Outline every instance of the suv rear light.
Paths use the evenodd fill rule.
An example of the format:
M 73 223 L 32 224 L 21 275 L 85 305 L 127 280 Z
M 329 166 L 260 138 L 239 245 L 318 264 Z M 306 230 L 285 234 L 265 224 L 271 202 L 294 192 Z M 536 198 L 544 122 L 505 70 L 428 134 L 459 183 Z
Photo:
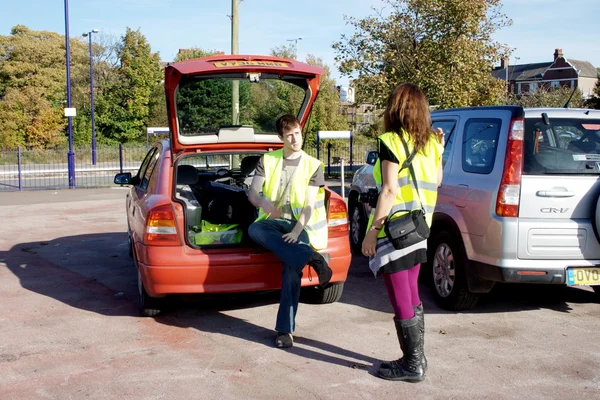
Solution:
M 517 119 L 512 119 L 508 139 L 502 177 L 496 203 L 496 214 L 503 217 L 518 217 L 522 168 L 523 164 L 524 121 L 522 117 Z
M 341 199 L 331 197 L 329 201 L 328 218 L 328 229 L 329 237 L 340 237 L 348 235 L 348 223 L 347 210 L 345 202 Z
M 148 245 L 177 246 L 182 245 L 176 228 L 176 223 L 174 213 L 171 205 L 162 205 L 152 209 L 148 214 L 144 239 L 144 244 Z

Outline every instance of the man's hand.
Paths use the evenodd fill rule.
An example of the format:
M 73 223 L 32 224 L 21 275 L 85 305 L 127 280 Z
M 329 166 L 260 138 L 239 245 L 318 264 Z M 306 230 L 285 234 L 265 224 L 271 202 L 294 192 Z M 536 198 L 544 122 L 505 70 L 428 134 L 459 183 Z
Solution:
M 296 243 L 298 240 L 299 234 L 292 230 L 291 232 L 283 235 L 282 237 L 286 243 Z
M 282 213 L 280 209 L 275 207 L 273 203 L 269 200 L 265 199 L 263 199 L 262 204 L 261 206 L 267 215 L 269 215 L 268 219 L 273 219 L 280 218 Z

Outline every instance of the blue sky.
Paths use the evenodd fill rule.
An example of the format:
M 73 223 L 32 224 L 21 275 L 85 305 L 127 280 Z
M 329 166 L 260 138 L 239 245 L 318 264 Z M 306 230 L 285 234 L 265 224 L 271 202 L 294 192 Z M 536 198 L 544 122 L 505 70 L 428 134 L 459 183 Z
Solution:
M 164 61 L 171 61 L 180 48 L 200 47 L 205 49 L 230 51 L 231 24 L 227 15 L 231 13 L 231 0 L 69 0 L 70 37 L 76 37 L 95 28 L 108 35 L 121 36 L 127 27 L 140 30 L 146 36 L 154 51 L 158 51 Z M 268 54 L 272 48 L 289 44 L 288 39 L 303 37 L 298 42 L 298 58 L 303 60 L 308 53 L 320 57 L 331 67 L 333 77 L 341 84 L 347 84 L 347 79 L 341 78 L 335 70 L 334 53 L 331 44 L 340 39 L 341 34 L 353 32 L 343 19 L 342 14 L 361 18 L 372 13 L 371 6 L 378 8 L 385 4 L 380 0 L 309 0 L 295 1 L 269 0 L 243 0 L 239 6 L 240 53 L 253 54 Z M 498 32 L 495 39 L 516 49 L 510 60 L 510 64 L 551 61 L 555 48 L 562 48 L 566 58 L 589 61 L 596 67 L 600 67 L 600 38 L 598 18 L 600 7 L 600 0 L 503 0 L 504 12 L 514 21 L 513 25 Z M 0 35 L 9 35 L 11 27 L 21 23 L 32 29 L 65 33 L 64 0 L 0 0 Z

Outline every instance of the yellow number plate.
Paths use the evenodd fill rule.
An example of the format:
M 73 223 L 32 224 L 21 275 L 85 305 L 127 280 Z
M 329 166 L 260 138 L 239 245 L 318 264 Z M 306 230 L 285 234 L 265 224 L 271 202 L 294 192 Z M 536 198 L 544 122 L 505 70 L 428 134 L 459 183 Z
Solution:
M 567 284 L 574 285 L 600 285 L 600 268 L 595 267 L 593 268 L 580 267 L 576 268 L 567 268 Z
M 289 67 L 286 63 L 281 62 L 265 61 L 224 61 L 220 62 L 214 62 L 215 67 L 228 67 L 249 66 L 254 66 L 277 67 Z

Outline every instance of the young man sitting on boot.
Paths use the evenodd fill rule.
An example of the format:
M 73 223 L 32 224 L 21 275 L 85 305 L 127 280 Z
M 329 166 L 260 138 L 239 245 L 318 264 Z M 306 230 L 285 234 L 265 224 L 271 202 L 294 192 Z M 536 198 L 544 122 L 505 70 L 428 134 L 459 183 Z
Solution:
M 275 329 L 277 333 L 275 344 L 278 348 L 293 347 L 293 333 L 295 329 L 295 319 L 299 301 L 302 271 L 306 265 L 313 267 L 323 288 L 331 280 L 332 272 L 322 255 L 315 251 L 327 247 L 328 235 L 324 202 L 324 181 L 323 166 L 321 162 L 302 151 L 302 135 L 300 123 L 294 115 L 284 115 L 276 121 L 277 132 L 284 144 L 284 148 L 264 154 L 258 162 L 249 193 L 249 201 L 259 209 L 259 217 L 248 229 L 249 236 L 256 242 L 269 250 L 282 260 L 283 264 L 281 294 Z

